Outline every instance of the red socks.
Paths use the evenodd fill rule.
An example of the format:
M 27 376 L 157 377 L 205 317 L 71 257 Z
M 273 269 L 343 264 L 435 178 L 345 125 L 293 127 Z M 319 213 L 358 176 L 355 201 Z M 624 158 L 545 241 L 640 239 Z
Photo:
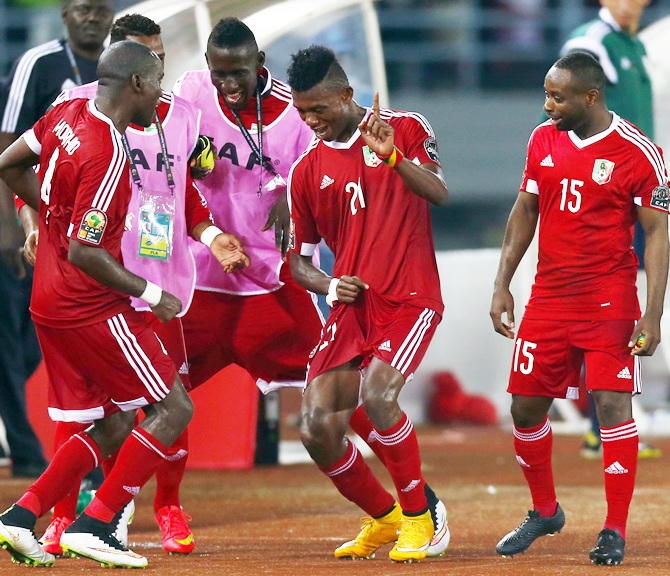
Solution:
M 404 412 L 401 418 L 394 426 L 383 432 L 376 431 L 361 403 L 352 415 L 349 425 L 368 445 L 387 468 L 397 489 L 400 506 L 407 515 L 424 513 L 428 505 L 425 495 L 424 487 L 425 483 L 421 471 L 421 461 L 415 432 L 411 423 Z
M 100 462 L 101 454 L 95 442 L 84 432 L 80 432 L 65 442 L 56 453 L 47 469 L 17 503 L 22 506 L 27 508 L 39 518 L 74 489 L 78 495 L 78 488 L 82 478 Z
M 360 404 L 350 418 L 349 425 L 354 432 L 371 448 L 379 460 L 384 464 L 384 456 L 373 425 L 368 416 L 362 404 Z
M 188 428 L 186 428 L 169 449 L 166 461 L 160 464 L 156 472 L 156 492 L 154 502 L 154 510 L 157 512 L 161 507 L 173 505 L 180 506 L 179 493 L 180 484 L 183 478 L 188 457 Z
M 110 522 L 116 512 L 120 511 L 134 496 L 138 494 L 141 488 L 151 477 L 161 463 L 165 460 L 168 449 L 150 434 L 141 428 L 136 427 L 120 449 L 116 463 L 111 472 L 97 492 L 95 498 L 87 508 L 85 513 L 104 522 Z
M 603 451 L 603 462 L 605 489 L 607 504 L 607 514 L 604 528 L 618 530 L 623 538 L 626 539 L 626 526 L 629 509 L 634 489 L 638 457 L 638 444 L 639 440 L 635 420 L 631 420 L 613 427 L 608 428 L 600 427 Z
M 64 517 L 73 520 L 78 516 L 76 512 L 79 493 L 79 484 L 73 484 L 70 491 L 62 500 L 54 505 L 52 517 Z M 56 425 L 54 441 L 54 450 L 56 451 L 71 437 L 76 434 L 85 430 L 91 423 L 67 422 L 58 421 Z
M 518 428 L 514 425 L 514 443 L 517 459 L 522 469 L 531 493 L 534 509 L 538 511 L 541 516 L 553 516 L 556 511 L 557 503 L 553 478 L 552 461 L 552 452 L 553 436 L 548 416 L 543 423 L 538 426 L 527 428 Z
M 398 500 L 404 513 L 408 515 L 419 515 L 426 511 L 428 506 L 424 490 L 425 482 L 421 470 L 421 460 L 416 435 L 412 423 L 403 412 L 399 421 L 392 427 L 384 431 L 377 431 L 376 434 L 383 461 L 392 478 L 398 494 Z
M 393 496 L 387 492 L 375 477 L 355 446 L 352 442 L 348 442 L 346 451 L 342 458 L 328 468 L 321 468 L 322 472 L 328 476 L 342 495 L 365 511 L 368 515 L 378 518 L 384 515 L 393 507 L 395 500 Z

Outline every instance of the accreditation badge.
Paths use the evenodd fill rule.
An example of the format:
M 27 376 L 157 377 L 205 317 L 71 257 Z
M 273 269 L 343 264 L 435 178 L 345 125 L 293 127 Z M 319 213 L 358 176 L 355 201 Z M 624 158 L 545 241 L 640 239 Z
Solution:
M 173 196 L 149 191 L 144 189 L 139 192 L 139 202 L 138 227 L 139 241 L 138 256 L 143 257 L 167 261 L 172 253 L 173 245 L 174 223 L 176 204 Z

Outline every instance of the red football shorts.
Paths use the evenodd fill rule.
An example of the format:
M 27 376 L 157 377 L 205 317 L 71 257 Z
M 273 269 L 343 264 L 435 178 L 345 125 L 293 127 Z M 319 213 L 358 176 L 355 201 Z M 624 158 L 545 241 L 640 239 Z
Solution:
M 283 266 L 280 276 L 285 285 L 272 293 L 248 296 L 243 296 L 196 290 L 189 311 L 182 319 L 188 360 L 190 365 L 190 381 L 193 388 L 197 387 L 227 366 L 234 363 L 246 369 L 264 391 L 268 383 L 281 382 L 290 385 L 303 385 L 309 355 L 317 342 L 323 325 L 323 320 L 314 297 L 292 279 L 288 266 Z
M 161 322 L 153 312 L 145 311 L 142 314 L 149 327 L 153 330 L 160 340 L 177 369 L 180 378 L 184 386 L 188 391 L 190 388 L 190 383 L 183 329 L 181 318 L 177 317 L 166 323 Z
M 139 312 L 129 311 L 92 325 L 74 328 L 53 328 L 35 324 L 49 380 L 48 409 L 51 420 L 86 422 L 103 418 L 119 410 L 130 411 L 161 400 L 167 395 L 175 382 L 176 372 L 174 364 L 153 331 L 149 328 Z
M 335 369 L 355 359 L 360 358 L 359 369 L 365 369 L 374 357 L 390 365 L 400 372 L 406 380 L 410 380 L 424 356 L 441 318 L 434 310 L 405 304 L 390 302 L 372 290 L 366 290 L 354 304 L 338 305 L 334 307 L 322 332 L 322 336 L 311 358 L 307 379 L 308 383 L 325 372 Z
M 508 390 L 512 394 L 574 399 L 578 397 L 579 378 L 583 363 L 586 368 L 586 390 L 605 390 L 640 393 L 640 368 L 639 359 L 631 354 L 628 345 L 635 324 L 634 320 L 619 320 L 595 322 L 583 321 L 556 321 L 523 319 L 515 343 Z

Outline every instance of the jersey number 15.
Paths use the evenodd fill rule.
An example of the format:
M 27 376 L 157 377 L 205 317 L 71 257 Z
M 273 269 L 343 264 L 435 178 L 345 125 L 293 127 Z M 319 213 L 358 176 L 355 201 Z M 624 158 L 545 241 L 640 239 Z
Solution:
M 531 351 L 537 347 L 536 343 L 525 341 L 520 338 L 516 340 L 513 361 L 513 371 L 527 375 L 532 372 L 534 363 L 534 357 Z M 519 357 L 523 355 L 523 359 Z
M 581 206 L 581 201 L 582 197 L 581 193 L 578 189 L 584 185 L 584 181 L 574 180 L 565 178 L 560 182 L 562 187 L 561 194 L 561 199 L 560 210 L 565 212 L 566 208 L 573 213 L 577 213 Z

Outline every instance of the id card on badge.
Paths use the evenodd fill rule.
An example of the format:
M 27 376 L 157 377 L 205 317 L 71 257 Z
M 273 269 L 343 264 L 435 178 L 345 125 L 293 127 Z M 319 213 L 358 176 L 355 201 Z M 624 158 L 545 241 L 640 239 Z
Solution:
M 163 260 L 168 260 L 172 252 L 173 234 L 173 226 L 175 210 L 174 199 L 142 191 L 140 199 L 140 206 L 138 222 L 139 240 L 138 256 Z

